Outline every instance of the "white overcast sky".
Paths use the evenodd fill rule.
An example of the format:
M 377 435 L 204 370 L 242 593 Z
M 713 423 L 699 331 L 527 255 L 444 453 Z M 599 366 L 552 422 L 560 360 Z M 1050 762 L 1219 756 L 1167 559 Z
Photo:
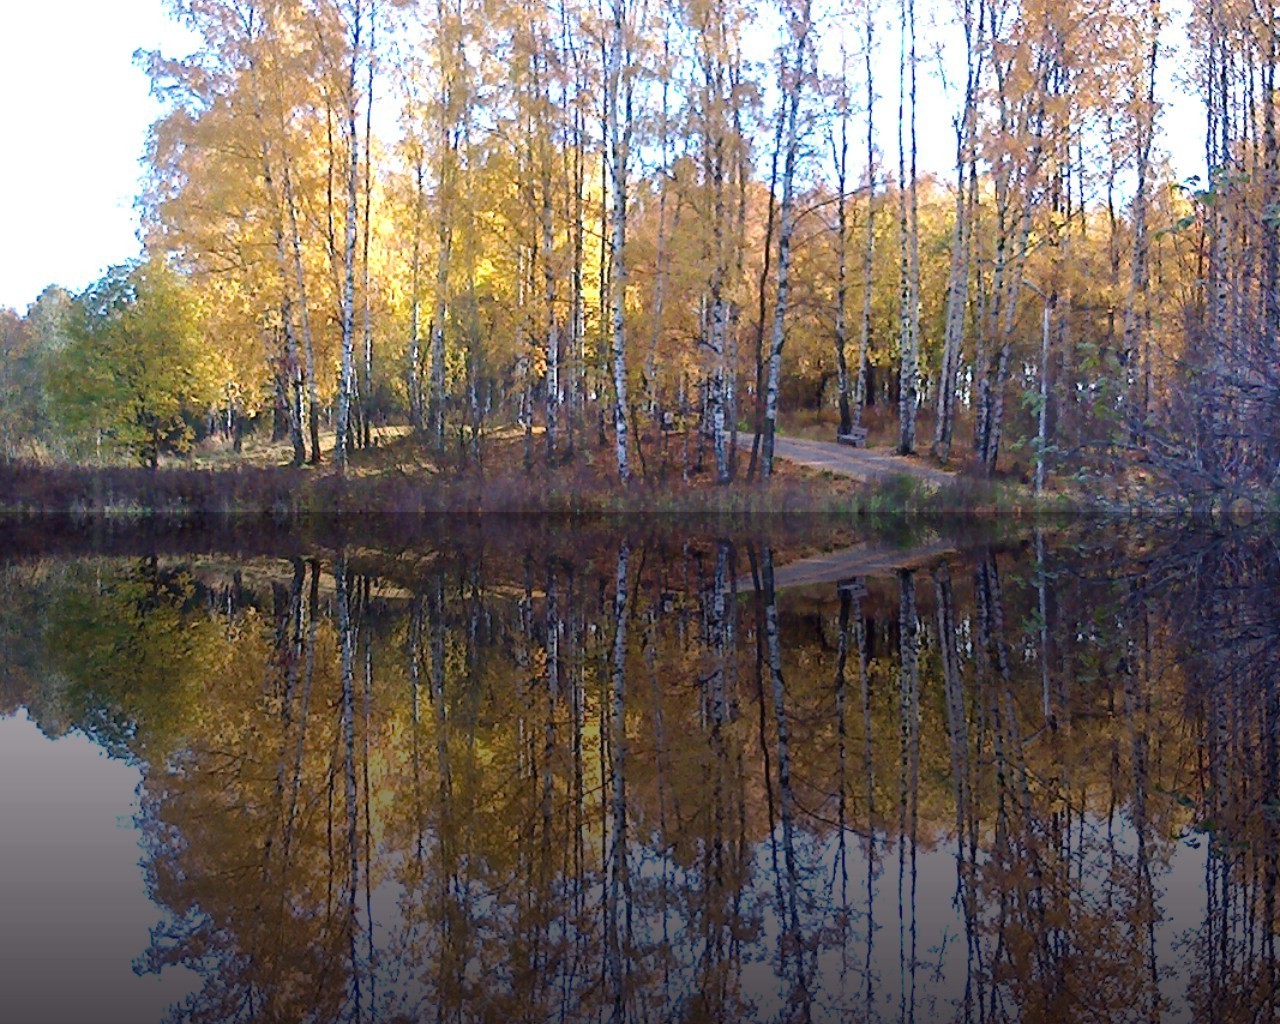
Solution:
M 167 17 L 162 0 L 0 0 L 0 32 L 6 44 L 0 63 L 0 238 L 0 304 L 23 312 L 45 286 L 55 283 L 76 291 L 93 281 L 108 267 L 138 254 L 137 219 L 134 207 L 147 128 L 160 109 L 149 96 L 147 78 L 131 59 L 136 49 L 156 49 L 179 56 L 193 49 L 193 37 Z M 936 67 L 921 71 L 921 169 L 948 174 L 953 146 L 950 123 L 953 94 L 943 98 Z M 1163 140 L 1180 178 L 1198 173 L 1204 121 L 1194 100 L 1181 95 L 1165 114 Z M 896 112 L 896 38 L 887 24 L 882 28 L 878 73 L 880 144 L 885 162 L 897 165 L 890 125 Z M 1164 40 L 1175 51 L 1166 55 L 1166 68 L 1178 63 L 1183 36 L 1179 22 L 1185 3 L 1177 0 L 1166 8 L 1172 16 Z M 1162 84 L 1166 100 L 1174 100 L 1178 89 L 1171 76 Z M 896 5 L 883 0 L 882 19 L 888 23 Z M 755 40 L 764 60 L 772 47 L 769 39 Z M 940 28 L 924 18 L 921 33 Z M 828 25 L 822 42 L 836 44 Z M 936 8 L 953 10 L 945 0 Z
M 23 311 L 46 285 L 56 283 L 77 291 L 98 277 L 106 267 L 138 254 L 137 219 L 133 208 L 147 128 L 159 110 L 149 97 L 147 77 L 131 61 L 136 48 L 183 52 L 192 49 L 187 33 L 167 18 L 161 0 L 0 0 L 0 37 L 5 40 L 0 65 L 0 233 L 0 304 Z

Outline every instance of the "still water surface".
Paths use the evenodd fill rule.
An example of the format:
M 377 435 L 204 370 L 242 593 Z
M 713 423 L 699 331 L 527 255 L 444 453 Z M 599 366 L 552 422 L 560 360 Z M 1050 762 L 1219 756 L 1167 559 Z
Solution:
M 310 559 L 112 559 L 25 561 L 0 568 L 0 862 L 2 1018 L 24 1021 L 947 1021 L 968 1022 L 1273 1021 L 1276 1013 L 1280 576 L 1268 545 L 1176 544 L 1085 549 L 1036 538 L 1012 550 L 947 554 L 905 571 L 854 559 L 799 573 L 766 546 L 695 541 L 673 550 L 617 541 L 567 559 L 521 549 L 429 553 L 389 562 L 334 552 Z

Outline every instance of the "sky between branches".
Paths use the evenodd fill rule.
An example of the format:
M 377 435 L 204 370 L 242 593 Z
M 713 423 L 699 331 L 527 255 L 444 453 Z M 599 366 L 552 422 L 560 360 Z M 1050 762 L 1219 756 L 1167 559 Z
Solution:
M 0 304 L 23 312 L 45 286 L 56 283 L 77 292 L 109 267 L 139 254 L 135 205 L 147 129 L 162 109 L 149 95 L 147 78 L 131 59 L 136 50 L 158 49 L 174 56 L 188 53 L 195 38 L 166 14 L 163 0 L 43 0 L 39 3 L 13 3 L 5 11 L 5 33 L 10 43 L 0 74 L 6 159 L 0 162 L 0 192 L 6 244 L 0 252 Z M 932 4 L 921 29 L 920 168 L 947 176 L 955 152 L 950 120 L 956 104 L 946 72 L 957 40 L 948 23 L 952 4 Z M 1203 119 L 1196 102 L 1174 72 L 1185 49 L 1185 3 L 1167 6 L 1161 98 L 1165 105 L 1158 144 L 1169 154 L 1178 177 L 1187 178 L 1203 171 Z M 886 162 L 893 163 L 897 41 L 890 24 L 898 4 L 885 0 L 881 13 L 877 121 Z M 821 26 L 825 65 L 832 67 L 840 26 L 830 23 Z M 775 33 L 754 32 L 755 59 L 768 60 Z M 849 47 L 856 51 L 859 26 L 849 26 Z

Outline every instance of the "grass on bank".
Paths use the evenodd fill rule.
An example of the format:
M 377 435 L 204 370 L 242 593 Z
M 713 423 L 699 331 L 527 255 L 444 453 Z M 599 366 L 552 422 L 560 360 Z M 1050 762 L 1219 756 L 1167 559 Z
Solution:
M 726 487 L 714 484 L 714 460 L 704 444 L 700 459 L 688 457 L 701 439 L 678 435 L 650 439 L 643 469 L 627 489 L 618 485 L 611 446 L 599 447 L 595 438 L 578 439 L 573 460 L 548 463 L 544 436 L 532 438 L 533 463 L 526 468 L 526 439 L 518 432 L 489 435 L 477 455 L 466 444 L 452 442 L 443 454 L 430 453 L 419 440 L 402 431 L 383 431 L 374 446 L 354 452 L 346 475 L 335 472 L 331 457 L 316 467 L 279 465 L 280 451 L 267 446 L 233 461 L 218 450 L 199 451 L 182 465 L 166 465 L 155 471 L 129 467 L 44 466 L 16 463 L 0 465 L 0 524 L 25 536 L 84 533 L 206 533 L 224 536 L 276 535 L 321 544 L 356 542 L 399 547 L 487 525 L 515 523 L 552 532 L 589 528 L 642 534 L 801 537 L 817 548 L 846 541 L 850 534 L 875 535 L 906 544 L 928 531 L 1017 531 L 1037 512 L 1024 489 L 962 477 L 945 489 L 929 488 L 904 476 L 873 486 L 779 461 L 769 485 L 744 480 L 750 437 L 745 439 L 739 480 Z

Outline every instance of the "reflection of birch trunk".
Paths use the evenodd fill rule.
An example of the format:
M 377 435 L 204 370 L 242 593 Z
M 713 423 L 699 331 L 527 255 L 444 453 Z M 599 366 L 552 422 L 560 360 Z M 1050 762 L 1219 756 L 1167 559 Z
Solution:
M 288 608 L 285 626 L 288 634 L 279 638 L 287 644 L 285 686 L 282 702 L 282 729 L 284 744 L 288 743 L 294 727 L 294 709 L 303 657 L 303 592 L 306 576 L 305 563 L 299 558 L 294 558 L 293 574 L 289 591 Z M 291 845 L 293 816 L 296 809 L 296 792 L 290 792 L 292 780 L 286 779 L 285 750 L 282 746 L 277 778 L 277 791 L 281 796 L 290 793 L 289 804 L 282 820 L 282 848 L 286 864 Z
M 1277 848 L 1277 828 L 1273 813 L 1264 816 L 1262 839 L 1263 877 L 1263 932 L 1262 955 L 1266 971 L 1264 1016 L 1276 1019 L 1278 969 L 1276 955 L 1276 896 L 1280 873 L 1280 852 Z M 1276 734 L 1280 727 L 1280 687 L 1274 671 L 1269 671 L 1262 688 L 1266 698 L 1261 725 L 1263 732 L 1263 784 L 1262 801 L 1265 808 L 1275 809 L 1280 803 L 1280 737 Z
M 558 712 L 560 655 L 559 649 L 560 625 L 556 574 L 554 568 L 548 568 L 545 609 L 546 710 L 541 768 L 541 841 L 537 874 L 532 879 L 532 892 L 545 892 L 553 879 L 553 824 L 555 775 L 553 765 L 557 747 L 556 717 Z M 540 959 L 540 933 L 534 927 L 529 945 L 533 968 L 540 987 L 540 997 L 545 994 L 545 987 L 551 980 Z
M 1037 561 L 1037 603 L 1039 618 L 1040 636 L 1039 649 L 1041 673 L 1042 709 L 1046 724 L 1054 729 L 1058 727 L 1053 705 L 1049 661 L 1049 647 L 1050 643 L 1048 590 L 1044 540 L 1042 531 L 1037 530 L 1035 534 L 1035 546 Z
M 919 671 L 918 622 L 914 573 L 905 569 L 899 573 L 899 703 L 900 726 L 899 855 L 898 891 L 901 999 L 901 1019 L 914 1020 L 917 956 L 916 883 L 918 804 L 920 754 L 919 747 Z M 908 872 L 910 876 L 909 892 L 904 903 L 904 893 Z
M 569 678 L 571 713 L 572 799 L 573 803 L 572 838 L 568 853 L 571 858 L 567 871 L 571 877 L 582 880 L 586 870 L 586 831 L 585 808 L 586 800 L 584 751 L 586 702 L 584 665 L 585 631 L 580 601 L 574 599 L 573 580 L 570 576 L 569 632 L 573 657 Z M 577 929 L 574 949 L 575 959 L 569 968 L 575 974 L 586 953 L 586 929 Z M 573 887 L 574 898 L 573 907 L 575 919 L 582 919 L 586 896 L 585 886 L 580 883 Z M 572 439 L 572 428 L 568 435 Z
M 455 894 L 460 891 L 459 862 L 453 808 L 453 773 L 449 756 L 450 716 L 445 693 L 446 673 L 445 659 L 446 654 L 445 598 L 443 577 L 437 576 L 432 582 L 428 595 L 428 621 L 430 632 L 429 689 L 434 711 L 437 791 L 436 840 L 438 846 L 440 865 L 437 875 L 436 898 L 440 923 L 440 951 L 437 962 L 437 991 L 444 992 L 453 988 L 465 957 L 465 933 L 454 904 Z M 438 1006 L 437 1020 L 444 1020 L 444 1006 Z
M 865 1018 L 870 1021 L 875 997 L 875 978 L 872 970 L 875 931 L 874 888 L 877 861 L 875 831 L 876 813 L 875 790 L 875 768 L 873 742 L 872 698 L 866 626 L 859 602 L 855 602 L 854 615 L 854 637 L 858 660 L 859 680 L 863 735 L 863 761 L 862 768 L 865 785 L 867 836 L 865 847 L 866 870 L 865 885 L 865 906 L 866 924 L 864 972 Z
M 319 611 L 319 563 L 313 560 L 310 565 L 311 575 L 306 610 L 304 614 L 300 604 L 296 626 L 296 637 L 295 648 L 302 646 L 303 677 L 290 788 L 290 804 L 283 841 L 285 863 L 289 860 L 301 786 L 302 765 L 304 757 L 307 725 L 314 672 L 317 623 Z M 305 619 L 305 642 L 302 636 Z
M 784 872 L 779 884 L 783 975 L 790 976 L 789 1019 L 808 1021 L 811 1016 L 811 1002 L 799 906 L 800 881 L 795 848 L 795 797 L 791 775 L 790 732 L 786 702 L 786 691 L 781 662 L 781 641 L 775 589 L 772 549 L 766 546 L 761 552 L 761 581 L 763 590 L 765 642 L 772 691 L 778 760 L 779 816 L 781 831 Z
M 698 972 L 700 988 L 716 1013 L 723 1012 L 728 996 L 726 965 L 732 942 L 731 920 L 725 914 L 728 895 L 733 887 L 733 874 L 728 861 L 728 817 L 730 810 L 728 790 L 732 772 L 725 729 L 730 720 L 728 689 L 736 647 L 733 617 L 735 607 L 732 596 L 733 550 L 731 543 L 722 540 L 718 544 L 708 608 L 706 641 L 711 658 L 712 671 L 704 682 L 703 717 L 714 762 L 711 768 L 711 804 L 713 819 L 710 842 L 704 845 L 702 853 L 703 896 L 704 904 L 700 918 L 703 951 Z
M 837 654 L 835 677 L 835 703 L 837 734 L 837 868 L 840 880 L 841 906 L 847 906 L 848 871 L 846 823 L 847 819 L 847 733 L 845 705 L 846 701 L 846 670 L 848 651 L 848 635 L 854 599 L 850 591 L 842 589 L 839 594 L 840 603 L 838 623 Z
M 1148 837 L 1149 741 L 1145 727 L 1145 716 L 1148 710 L 1148 701 L 1143 680 L 1150 654 L 1149 644 L 1145 643 L 1142 651 L 1136 650 L 1136 640 L 1131 631 L 1124 675 L 1124 710 L 1130 738 L 1130 765 L 1132 776 L 1132 822 L 1135 834 L 1135 903 L 1132 920 L 1134 949 L 1140 949 L 1146 970 L 1146 988 L 1141 994 L 1147 1019 L 1157 1020 L 1159 998 L 1155 939 L 1155 919 L 1157 912 L 1148 845 Z M 1131 625 L 1141 618 L 1145 627 L 1144 595 L 1140 587 L 1135 587 L 1132 594 Z
M 613 1020 L 621 1021 L 626 1019 L 626 981 L 628 969 L 631 922 L 629 883 L 627 864 L 627 819 L 625 773 L 627 749 L 625 707 L 625 668 L 627 641 L 629 546 L 624 540 L 619 549 L 616 568 L 614 609 L 615 625 L 612 656 L 610 745 L 612 756 L 610 769 L 612 828 L 609 849 L 610 874 L 606 910 L 608 972 L 613 991 Z
M 366 868 L 364 875 L 364 889 L 368 964 L 372 965 L 374 958 L 374 927 L 372 901 L 373 829 L 370 772 L 370 758 L 373 664 L 372 628 L 369 621 L 369 607 L 372 582 L 371 577 L 363 576 L 361 608 L 361 621 L 364 637 L 363 679 L 361 736 L 361 772 L 363 788 L 364 857 Z M 376 976 L 370 973 L 370 1004 L 376 1001 Z
M 969 736 L 962 673 L 957 645 L 953 590 L 949 567 L 944 563 L 933 572 L 936 596 L 938 640 L 946 705 L 952 782 L 956 813 L 956 901 L 963 914 L 966 944 L 965 1020 L 972 1015 L 975 1000 L 974 983 L 978 986 L 976 1001 L 980 1007 L 983 999 L 983 981 L 979 966 L 980 959 L 976 881 L 978 838 L 972 796 L 972 771 Z
M 414 816 L 414 854 L 420 871 L 423 865 L 425 826 L 421 783 L 422 779 L 422 763 L 420 745 L 421 713 L 421 666 L 424 625 L 424 600 L 420 594 L 415 594 L 410 605 L 408 639 L 408 660 L 410 687 L 410 708 L 411 722 L 410 751 Z
M 1035 940 L 1030 953 L 1041 978 L 1054 977 L 1050 943 L 1052 935 L 1047 923 L 1047 899 L 1050 887 L 1045 874 L 1045 860 L 1037 838 L 1030 798 L 1029 777 L 1017 718 L 1008 648 L 1004 637 L 1003 598 L 995 556 L 991 553 L 978 568 L 976 585 L 979 623 L 979 650 L 983 652 L 981 664 L 993 670 L 988 677 L 997 793 L 997 819 L 992 862 L 1017 884 L 1000 886 L 1000 911 L 1001 931 L 993 962 L 1013 954 L 1003 931 L 1010 916 L 1021 915 L 1027 935 Z M 992 987 L 992 1001 L 998 997 L 996 987 Z
M 343 767 L 348 863 L 345 930 L 351 969 L 351 991 L 357 1021 L 361 1016 L 361 991 L 357 949 L 359 857 L 357 799 L 354 683 L 356 638 L 351 615 L 352 598 L 345 555 L 339 554 L 334 566 L 340 653 L 340 726 L 344 754 Z

